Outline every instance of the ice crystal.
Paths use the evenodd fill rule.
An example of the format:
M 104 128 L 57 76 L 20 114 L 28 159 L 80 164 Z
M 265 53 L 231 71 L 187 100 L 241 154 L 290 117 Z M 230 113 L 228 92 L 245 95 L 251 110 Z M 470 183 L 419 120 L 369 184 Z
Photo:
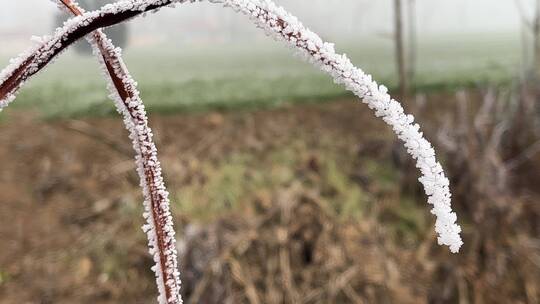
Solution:
M 303 26 L 298 19 L 287 12 L 281 7 L 268 0 L 225 0 L 223 4 L 250 17 L 253 22 L 267 33 L 278 40 L 285 42 L 323 71 L 329 73 L 337 84 L 343 85 L 346 89 L 351 91 L 373 110 L 376 116 L 381 118 L 391 127 L 398 137 L 403 141 L 408 153 L 416 160 L 416 166 L 420 171 L 422 175 L 419 180 L 423 185 L 428 198 L 428 203 L 434 206 L 431 211 L 436 217 L 435 229 L 438 235 L 438 244 L 449 246 L 452 252 L 457 253 L 462 244 L 460 235 L 461 229 L 456 223 L 456 215 L 450 208 L 451 194 L 449 188 L 449 181 L 445 175 L 441 165 L 436 161 L 434 149 L 419 130 L 418 124 L 414 123 L 414 116 L 405 114 L 400 103 L 391 98 L 386 87 L 377 84 L 370 76 L 354 66 L 346 55 L 340 55 L 335 52 L 333 44 L 324 42 L 319 36 Z
M 153 134 L 148 124 L 148 120 L 144 106 L 136 88 L 136 84 L 129 74 L 120 56 L 120 50 L 114 47 L 109 39 L 102 40 L 107 47 L 105 51 L 120 60 L 113 66 L 114 72 L 122 82 L 123 86 L 129 89 L 129 97 L 123 99 L 117 89 L 113 80 L 107 76 L 111 72 L 100 52 L 104 51 L 98 47 L 99 40 L 95 39 L 92 44 L 95 53 L 99 59 L 103 70 L 104 77 L 109 79 L 108 89 L 111 93 L 110 96 L 115 102 L 118 112 L 123 115 L 125 127 L 129 132 L 129 136 L 132 141 L 136 155 L 135 159 L 140 180 L 140 185 L 143 190 L 144 202 L 144 216 L 146 223 L 142 228 L 148 237 L 148 247 L 155 263 L 152 269 L 155 273 L 159 294 L 158 303 L 181 303 L 180 290 L 180 278 L 177 263 L 176 242 L 171 213 L 169 207 L 168 193 L 163 182 L 161 165 L 157 157 L 157 150 L 153 140 Z M 160 226 L 158 230 L 156 225 Z
M 181 303 L 180 288 L 180 281 L 177 263 L 176 244 L 175 235 L 169 205 L 168 193 L 163 182 L 160 163 L 157 157 L 157 150 L 152 138 L 152 132 L 148 124 L 148 119 L 135 82 L 131 76 L 121 56 L 121 49 L 115 47 L 110 39 L 99 29 L 86 37 L 92 47 L 94 55 L 98 58 L 104 77 L 108 82 L 107 87 L 119 113 L 123 115 L 125 127 L 129 132 L 129 136 L 132 141 L 136 156 L 137 171 L 140 178 L 140 185 L 143 190 L 144 202 L 144 215 L 146 222 L 142 230 L 147 234 L 149 251 L 155 263 L 152 269 L 155 273 L 158 290 L 158 303 Z M 85 13 L 77 4 L 68 0 L 58 0 L 58 5 L 67 9 L 73 13 L 78 14 Z
M 97 30 L 90 38 L 107 78 L 111 80 L 109 86 L 111 97 L 122 115 L 136 151 L 137 170 L 140 176 L 145 202 L 144 217 L 148 220 L 143 229 L 148 235 L 150 252 L 157 264 L 152 268 L 156 273 L 160 303 L 180 303 L 179 289 L 180 285 L 176 259 L 175 239 L 167 193 L 161 175 L 161 170 L 145 111 L 134 82 L 121 59 L 120 52 L 98 29 L 105 17 L 119 17 L 112 23 L 118 23 L 148 11 L 155 11 L 164 6 L 170 6 L 177 3 L 196 2 L 195 0 L 125 0 L 109 4 L 96 11 L 85 13 L 69 20 L 51 36 L 33 37 L 35 45 L 15 59 L 0 74 L 0 109 L 6 106 L 14 99 L 17 92 L 28 79 L 47 65 L 64 49 L 78 39 L 80 32 L 87 34 Z M 412 115 L 406 115 L 400 103 L 391 98 L 386 87 L 377 84 L 370 76 L 352 64 L 346 55 L 340 55 L 335 52 L 333 44 L 325 42 L 316 34 L 307 29 L 292 15 L 269 0 L 207 0 L 222 4 L 246 15 L 269 35 L 288 44 L 323 71 L 331 75 L 335 82 L 342 85 L 360 98 L 379 117 L 388 124 L 403 142 L 408 152 L 416 161 L 416 166 L 423 175 L 418 179 L 423 185 L 428 198 L 428 203 L 434 206 L 431 211 L 436 217 L 435 227 L 439 244 L 448 246 L 452 252 L 458 252 L 462 242 L 460 235 L 461 229 L 456 223 L 456 214 L 451 211 L 449 182 L 436 158 L 434 149 L 424 137 Z

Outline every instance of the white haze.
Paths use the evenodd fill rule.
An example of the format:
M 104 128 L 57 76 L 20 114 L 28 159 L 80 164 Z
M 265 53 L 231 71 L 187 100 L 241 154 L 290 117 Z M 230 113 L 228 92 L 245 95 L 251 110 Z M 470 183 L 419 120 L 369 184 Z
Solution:
M 246 41 L 260 38 L 261 34 L 242 17 L 229 10 L 225 10 L 214 4 L 204 3 L 181 5 L 175 9 L 165 8 L 156 15 L 150 15 L 144 19 L 139 18 L 131 21 L 131 36 L 141 43 L 156 44 L 166 41 L 191 41 L 202 43 L 221 41 Z M 392 31 L 392 8 L 393 0 L 275 0 L 284 6 L 314 31 L 331 40 L 342 39 L 355 39 L 359 36 L 383 36 L 390 35 Z M 417 0 L 417 20 L 419 35 L 437 35 L 467 33 L 475 34 L 482 33 L 520 33 L 521 23 L 514 0 Z M 54 18 L 57 8 L 49 0 L 24 0 L 14 1 L 0 0 L 3 2 L 0 11 L 0 52 L 27 42 L 30 34 L 41 35 L 50 33 L 54 26 Z M 533 0 L 521 0 L 524 8 L 530 13 L 533 6 Z

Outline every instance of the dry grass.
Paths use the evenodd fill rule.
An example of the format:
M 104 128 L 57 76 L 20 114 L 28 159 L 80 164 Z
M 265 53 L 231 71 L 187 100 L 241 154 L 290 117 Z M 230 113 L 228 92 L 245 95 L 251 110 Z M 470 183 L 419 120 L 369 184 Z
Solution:
M 538 218 L 538 154 L 523 158 L 539 138 L 529 126 L 518 129 L 513 123 L 525 124 L 529 120 L 512 118 L 507 131 L 494 133 L 501 121 L 531 112 L 524 104 L 506 102 L 523 95 L 501 89 L 486 95 L 482 90 L 450 95 L 430 95 L 418 116 L 423 124 L 431 124 L 437 149 L 451 175 L 455 203 L 464 228 L 465 248 L 455 257 L 436 245 L 430 218 L 416 184 L 416 173 L 393 146 L 391 134 L 362 107 L 349 101 L 268 111 L 151 117 L 175 205 L 182 252 L 183 290 L 187 302 L 198 303 L 386 303 L 399 302 L 430 303 L 537 303 L 539 275 Z M 0 137 L 7 144 L 0 149 L 0 157 L 5 161 L 0 177 L 0 222 L 16 222 L 9 227 L 0 224 L 0 238 L 6 249 L 0 252 L 0 296 L 6 303 L 31 302 L 78 303 L 116 303 L 121 299 L 133 302 L 152 302 L 153 279 L 146 271 L 150 264 L 140 226 L 138 184 L 129 155 L 122 152 L 130 146 L 121 131 L 121 123 L 113 119 L 87 119 L 81 124 L 90 126 L 99 133 L 83 134 L 86 128 L 69 121 L 40 122 L 22 117 L 5 120 Z M 511 164 L 517 159 L 526 159 L 499 178 L 500 164 Z M 499 145 L 484 145 L 493 134 L 500 134 Z M 487 104 L 505 106 L 495 111 Z M 508 110 L 523 107 L 526 111 Z

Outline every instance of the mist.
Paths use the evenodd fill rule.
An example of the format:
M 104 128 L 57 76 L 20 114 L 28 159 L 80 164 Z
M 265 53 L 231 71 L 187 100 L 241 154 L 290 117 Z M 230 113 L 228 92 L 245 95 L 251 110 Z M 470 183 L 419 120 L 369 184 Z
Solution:
M 176 9 L 165 8 L 155 16 L 151 15 L 146 18 L 138 18 L 130 22 L 132 38 L 140 39 L 147 44 L 159 44 L 164 42 L 189 41 L 201 43 L 229 40 L 241 41 L 257 39 L 262 36 L 257 30 L 248 25 L 247 19 L 231 11 L 223 10 L 214 4 L 206 3 L 183 5 Z M 333 40 L 339 39 L 346 40 L 363 36 L 386 36 L 392 34 L 392 0 L 377 1 L 357 0 L 280 0 L 276 2 L 286 7 L 308 26 L 328 39 Z M 429 36 L 436 35 L 474 33 L 511 33 L 519 35 L 521 23 L 515 1 L 509 0 L 498 1 L 486 0 L 461 0 L 449 1 L 417 0 L 417 20 L 419 35 Z M 58 10 L 50 0 L 26 0 L 24 1 L 4 1 L 0 16 L 0 51 L 6 51 L 8 47 L 20 47 L 20 44 L 29 44 L 28 39 L 30 35 L 44 35 L 52 32 L 55 27 L 55 17 Z M 533 0 L 522 0 L 521 2 L 526 11 L 532 11 Z

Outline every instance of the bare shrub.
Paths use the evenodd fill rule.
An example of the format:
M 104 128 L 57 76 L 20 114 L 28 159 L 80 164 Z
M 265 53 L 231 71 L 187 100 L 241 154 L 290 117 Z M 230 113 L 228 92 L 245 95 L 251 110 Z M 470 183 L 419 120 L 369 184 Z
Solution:
M 540 137 L 538 131 L 539 118 L 537 96 L 532 89 L 523 84 L 500 88 L 490 87 L 483 89 L 456 92 L 455 102 L 443 106 L 445 111 L 430 109 L 424 112 L 426 116 L 434 112 L 442 113 L 442 124 L 432 125 L 428 132 L 428 136 L 435 139 L 441 149 L 441 157 L 451 173 L 449 177 L 453 186 L 454 202 L 464 216 L 464 237 L 467 244 L 464 248 L 464 261 L 449 260 L 438 264 L 436 280 L 430 298 L 433 303 L 474 302 L 496 303 L 504 299 L 519 299 L 525 303 L 538 303 L 540 294 L 536 284 L 540 279 L 540 241 L 537 237 L 540 233 L 540 210 L 538 202 L 533 199 L 538 193 L 538 184 L 540 168 Z

